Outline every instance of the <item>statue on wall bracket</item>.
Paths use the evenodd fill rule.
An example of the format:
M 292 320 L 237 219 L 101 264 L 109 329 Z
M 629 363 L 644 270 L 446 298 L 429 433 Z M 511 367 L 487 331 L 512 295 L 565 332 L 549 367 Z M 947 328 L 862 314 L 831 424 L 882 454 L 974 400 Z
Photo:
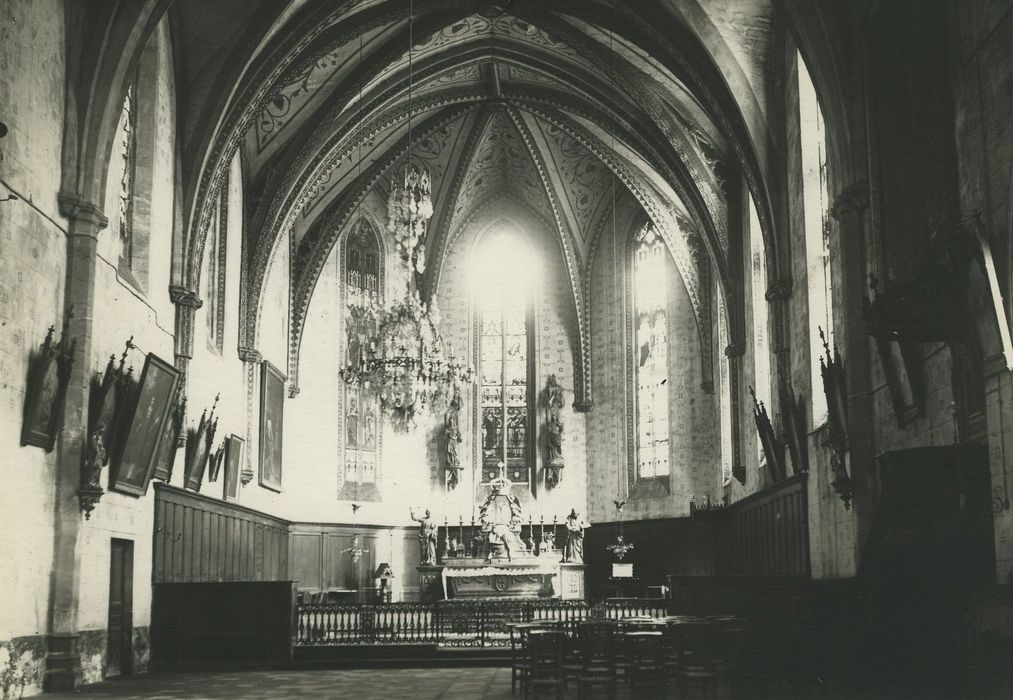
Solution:
M 449 407 L 445 415 L 443 435 L 445 452 L 446 488 L 453 491 L 459 483 L 462 468 L 459 461 L 458 446 L 463 439 L 460 427 L 460 411 L 462 402 L 459 387 L 455 387 L 454 394 Z
M 854 491 L 854 484 L 847 470 L 848 437 L 847 416 L 847 388 L 844 364 L 836 347 L 831 348 L 825 336 L 823 329 L 819 327 L 819 334 L 823 343 L 825 356 L 820 359 L 821 374 L 828 407 L 828 437 L 826 443 L 830 450 L 830 460 L 832 476 L 831 485 L 843 502 L 846 509 L 850 509 Z
M 562 470 L 565 464 L 562 454 L 562 442 L 563 426 L 561 418 L 561 410 L 564 404 L 563 390 L 558 382 L 555 374 L 551 374 L 548 379 L 545 396 L 546 406 L 546 484 L 548 488 L 553 488 L 561 481 Z
M 50 326 L 43 343 L 29 354 L 21 437 L 21 446 L 31 445 L 41 447 L 47 452 L 52 452 L 56 439 L 63 425 L 64 404 L 77 340 L 67 338 L 67 325 L 73 313 L 68 312 L 60 340 L 54 341 L 55 326 Z

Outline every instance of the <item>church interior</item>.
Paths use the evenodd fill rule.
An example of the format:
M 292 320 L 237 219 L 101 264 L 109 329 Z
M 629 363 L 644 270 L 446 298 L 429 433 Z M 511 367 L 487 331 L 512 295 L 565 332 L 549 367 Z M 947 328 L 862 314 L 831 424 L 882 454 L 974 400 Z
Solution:
M 610 683 L 631 697 L 1009 697 L 1013 692 L 1013 452 L 1013 303 L 1013 1 L 984 0 L 0 0 L 0 450 L 0 691 L 5 699 L 139 682 L 117 697 L 138 697 L 207 669 L 284 670 L 292 698 L 309 668 L 370 668 L 363 685 L 395 677 L 385 663 L 445 674 L 486 664 L 496 696 L 563 691 L 583 690 L 594 629 L 607 627 Z M 551 685 L 549 641 L 562 660 Z

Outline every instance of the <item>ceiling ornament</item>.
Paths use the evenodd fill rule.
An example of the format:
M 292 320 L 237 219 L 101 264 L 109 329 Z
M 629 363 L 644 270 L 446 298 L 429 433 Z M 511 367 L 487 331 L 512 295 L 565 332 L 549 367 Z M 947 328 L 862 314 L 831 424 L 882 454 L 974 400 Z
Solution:
M 422 301 L 418 291 L 417 278 L 424 272 L 426 226 L 433 213 L 430 173 L 410 164 L 411 149 L 412 51 L 413 2 L 409 7 L 408 158 L 402 181 L 392 184 L 388 204 L 388 233 L 395 243 L 398 255 L 392 275 L 396 285 L 404 290 L 403 295 L 394 295 L 392 302 L 384 306 L 369 298 L 348 305 L 346 320 L 346 363 L 339 373 L 347 384 L 357 384 L 364 393 L 378 397 L 381 410 L 397 431 L 406 432 L 416 427 L 416 415 L 424 409 L 441 410 L 460 384 L 472 382 L 474 370 L 456 361 L 452 353 L 445 357 L 442 337 L 438 332 L 439 312 L 434 300 Z

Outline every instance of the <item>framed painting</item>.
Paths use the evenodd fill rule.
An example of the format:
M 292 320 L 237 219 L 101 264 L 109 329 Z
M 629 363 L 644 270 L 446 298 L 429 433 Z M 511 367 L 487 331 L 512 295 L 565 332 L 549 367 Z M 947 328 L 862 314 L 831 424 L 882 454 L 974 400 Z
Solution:
M 110 474 L 110 489 L 135 496 L 143 496 L 146 492 L 154 469 L 156 456 L 177 387 L 180 375 L 175 367 L 154 355 L 148 353 L 142 373 L 123 442 L 122 450 Z
M 285 377 L 281 372 L 267 361 L 263 361 L 261 369 L 261 386 L 259 448 L 259 482 L 261 486 L 278 492 L 282 491 L 282 447 L 283 413 L 285 386 Z
M 153 478 L 159 479 L 167 483 L 171 481 L 173 469 L 181 432 L 186 401 L 184 397 L 180 403 L 174 402 L 169 412 L 169 416 L 165 422 L 163 430 L 156 453 L 153 474 Z
M 244 439 L 232 433 L 226 440 L 224 464 L 225 474 L 223 492 L 223 500 L 234 502 L 238 500 L 240 469 Z
M 74 349 L 73 344 L 65 350 L 63 340 L 53 343 L 54 328 L 50 327 L 44 342 L 38 349 L 30 353 L 28 365 L 29 369 L 26 383 L 24 413 L 21 438 L 21 445 L 40 446 L 48 453 L 54 448 L 56 438 L 62 426 L 64 403 Z
M 215 415 L 218 398 L 217 396 L 209 414 L 206 409 L 202 413 L 197 428 L 187 428 L 187 434 L 184 473 L 184 488 L 199 492 L 210 455 L 210 450 L 217 427 L 217 419 Z
M 208 482 L 216 482 L 224 462 L 226 446 L 224 441 L 217 450 L 210 454 L 208 461 Z

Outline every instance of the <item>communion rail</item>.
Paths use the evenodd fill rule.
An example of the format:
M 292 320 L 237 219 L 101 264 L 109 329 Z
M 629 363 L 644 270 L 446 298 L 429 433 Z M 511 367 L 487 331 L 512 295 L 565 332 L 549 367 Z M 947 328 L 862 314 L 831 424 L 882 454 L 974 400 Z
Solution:
M 558 622 L 571 629 L 585 619 L 618 619 L 643 616 L 659 617 L 668 614 L 664 602 L 651 600 L 599 603 L 592 606 L 583 601 L 543 600 L 521 601 L 450 601 L 431 603 L 395 603 L 380 605 L 305 603 L 297 605 L 296 646 L 383 645 L 435 645 L 447 647 L 492 647 L 509 645 L 509 622 Z

